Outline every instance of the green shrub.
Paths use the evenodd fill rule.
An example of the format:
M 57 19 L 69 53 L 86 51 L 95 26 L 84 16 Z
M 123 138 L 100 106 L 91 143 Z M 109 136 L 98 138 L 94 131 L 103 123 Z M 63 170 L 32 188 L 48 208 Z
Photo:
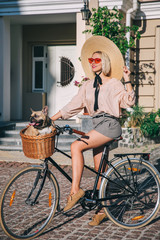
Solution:
M 156 112 L 151 112 L 147 114 L 146 115 L 142 122 L 140 127 L 142 134 L 146 137 L 152 138 L 150 139 L 156 138 L 160 136 L 160 109 Z
M 135 106 L 133 106 L 132 111 L 127 111 L 126 109 L 122 109 L 122 115 L 120 119 L 120 122 L 121 126 L 124 126 L 126 121 L 127 123 L 127 127 L 129 128 L 140 127 L 145 115 L 145 113 L 143 109 L 144 108 L 138 105 Z
M 154 112 L 145 113 L 142 106 L 137 105 L 132 108 L 134 110 L 129 112 L 125 109 L 122 110 L 122 115 L 120 119 L 120 123 L 122 127 L 125 125 L 125 121 L 127 123 L 128 131 L 131 131 L 131 128 L 140 127 L 141 133 L 143 136 L 151 139 L 155 139 L 160 137 L 160 108 L 158 111 Z
M 145 116 L 144 108 L 138 105 L 137 105 L 133 107 L 133 111 L 131 112 L 129 112 L 129 116 L 128 127 L 140 127 L 142 123 Z

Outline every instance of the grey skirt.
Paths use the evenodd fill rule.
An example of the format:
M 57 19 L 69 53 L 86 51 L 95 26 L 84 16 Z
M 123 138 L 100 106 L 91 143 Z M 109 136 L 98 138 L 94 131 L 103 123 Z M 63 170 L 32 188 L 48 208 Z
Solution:
M 101 113 L 103 114 L 99 114 L 93 117 L 92 118 L 93 125 L 93 129 L 107 137 L 114 139 L 120 137 L 122 133 L 121 125 L 120 124 L 118 118 L 115 117 L 105 113 Z

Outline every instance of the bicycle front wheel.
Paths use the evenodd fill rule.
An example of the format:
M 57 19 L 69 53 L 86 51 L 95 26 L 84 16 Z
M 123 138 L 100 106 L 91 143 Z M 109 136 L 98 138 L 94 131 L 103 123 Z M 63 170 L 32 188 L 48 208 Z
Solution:
M 107 179 L 104 177 L 100 189 L 100 198 L 105 199 L 103 203 L 105 211 L 110 220 L 111 220 L 117 225 L 126 229 L 139 228 L 148 224 L 155 217 L 158 212 L 160 205 L 160 183 L 159 174 L 155 167 L 146 161 L 138 159 L 132 159 L 131 158 L 129 162 L 127 158 L 113 165 L 115 167 L 110 169 L 106 174 Z
M 7 235 L 13 239 L 31 239 L 37 236 L 42 233 L 51 220 L 55 213 L 58 204 L 59 198 L 59 190 L 57 182 L 55 178 L 52 173 L 48 169 L 47 175 L 44 182 L 44 170 L 45 169 L 39 166 L 35 167 L 29 167 L 18 172 L 8 183 L 2 195 L 0 203 L 1 224 L 3 229 Z M 43 186 L 42 180 L 44 184 Z

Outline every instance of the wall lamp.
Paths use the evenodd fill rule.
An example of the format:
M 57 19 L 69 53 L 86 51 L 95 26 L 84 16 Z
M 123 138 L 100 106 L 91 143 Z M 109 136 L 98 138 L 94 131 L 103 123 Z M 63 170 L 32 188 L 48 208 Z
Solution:
M 89 20 L 91 16 L 92 15 L 90 10 L 89 7 L 89 1 L 87 0 L 83 0 L 84 4 L 84 6 L 81 10 L 82 16 L 82 20 L 85 20 L 85 24 L 88 25 L 89 25 Z

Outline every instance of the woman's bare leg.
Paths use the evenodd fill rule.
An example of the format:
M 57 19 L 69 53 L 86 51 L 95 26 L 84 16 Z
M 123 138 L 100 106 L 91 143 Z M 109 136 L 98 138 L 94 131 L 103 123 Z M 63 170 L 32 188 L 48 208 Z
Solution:
M 79 191 L 80 187 L 81 176 L 82 176 L 84 164 L 83 151 L 94 148 L 97 148 L 112 140 L 112 139 L 105 136 L 94 130 L 91 130 L 90 132 L 85 135 L 85 136 L 80 138 L 80 139 L 75 141 L 71 146 L 72 165 L 72 181 L 71 194 L 76 193 Z M 99 166 L 99 161 L 97 164 L 96 162 L 96 167 Z M 97 158 L 99 159 L 99 156 L 102 154 L 99 154 Z

